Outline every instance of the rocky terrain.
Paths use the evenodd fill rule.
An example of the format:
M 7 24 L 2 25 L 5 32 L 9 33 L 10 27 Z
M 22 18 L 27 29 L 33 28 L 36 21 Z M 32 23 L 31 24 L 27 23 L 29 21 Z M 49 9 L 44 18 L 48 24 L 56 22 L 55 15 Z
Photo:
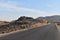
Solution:
M 35 19 L 31 17 L 22 16 L 16 20 L 14 20 L 10 22 L 4 22 L 6 21 L 2 22 L 4 21 L 0 21 L 0 33 L 6 33 L 19 30 L 27 28 L 27 29 L 35 27 L 41 27 L 39 26 L 47 25 L 53 23 L 58 23 L 59 26 L 60 24 L 60 22 L 56 22 L 59 20 L 58 18 L 60 18 L 56 16 L 46 17 L 40 17 Z M 55 21 L 56 19 L 57 21 Z M 52 21 L 53 21 L 53 22 L 52 23 Z
M 23 17 L 21 17 L 16 20 L 12 21 L 7 24 L 4 25 L 0 25 L 0 33 L 7 33 L 13 31 L 19 30 L 27 28 L 35 27 L 44 25 L 49 24 L 47 21 L 39 20 L 35 19 L 31 17 L 21 16 Z

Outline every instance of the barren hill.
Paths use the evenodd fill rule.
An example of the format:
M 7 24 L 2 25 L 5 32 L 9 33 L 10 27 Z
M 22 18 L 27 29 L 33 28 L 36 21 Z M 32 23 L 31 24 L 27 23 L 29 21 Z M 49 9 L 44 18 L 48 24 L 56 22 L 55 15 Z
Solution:
M 49 22 L 46 21 L 38 20 L 31 17 L 21 16 L 23 17 L 21 17 L 14 21 L 12 21 L 8 24 L 4 25 L 0 25 L 0 33 L 4 33 L 14 31 L 27 28 L 36 27 L 40 26 L 45 25 Z

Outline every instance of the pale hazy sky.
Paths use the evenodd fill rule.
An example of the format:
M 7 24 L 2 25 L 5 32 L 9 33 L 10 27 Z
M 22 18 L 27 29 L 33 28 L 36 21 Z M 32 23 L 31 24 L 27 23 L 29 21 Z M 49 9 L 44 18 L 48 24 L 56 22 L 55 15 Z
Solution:
M 14 20 L 21 16 L 30 16 L 35 18 L 41 16 L 47 16 L 56 15 L 60 15 L 60 0 L 0 0 L 0 20 L 4 20 L 9 21 Z

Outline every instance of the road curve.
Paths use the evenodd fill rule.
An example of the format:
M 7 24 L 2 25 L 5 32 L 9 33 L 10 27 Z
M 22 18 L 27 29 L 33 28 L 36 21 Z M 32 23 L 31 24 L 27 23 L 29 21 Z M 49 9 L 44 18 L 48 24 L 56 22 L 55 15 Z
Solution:
M 1 36 L 0 40 L 59 40 L 57 35 L 59 34 L 57 34 L 58 30 L 55 24 L 51 24 L 49 25 L 44 26 L 36 28 L 35 28 L 21 32 L 16 33 L 2 37 Z

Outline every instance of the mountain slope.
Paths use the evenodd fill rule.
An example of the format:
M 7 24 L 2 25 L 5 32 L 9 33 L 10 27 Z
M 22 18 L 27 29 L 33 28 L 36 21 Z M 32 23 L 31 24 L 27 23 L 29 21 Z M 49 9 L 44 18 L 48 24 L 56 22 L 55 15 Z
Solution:
M 21 16 L 23 17 L 21 17 L 14 21 L 12 21 L 8 24 L 4 25 L 0 25 L 0 33 L 4 33 L 14 31 L 27 28 L 33 27 L 31 26 L 39 21 L 35 19 L 34 19 L 31 17 Z

